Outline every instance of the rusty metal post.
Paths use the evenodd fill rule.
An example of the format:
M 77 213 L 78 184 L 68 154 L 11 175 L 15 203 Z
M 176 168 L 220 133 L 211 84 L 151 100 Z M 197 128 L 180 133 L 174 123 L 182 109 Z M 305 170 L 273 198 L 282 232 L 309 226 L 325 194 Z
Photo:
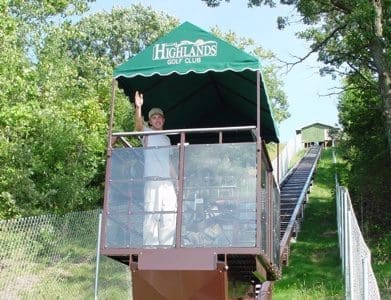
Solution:
M 181 131 L 180 137 L 179 160 L 178 184 L 177 193 L 177 207 L 176 230 L 176 239 L 175 248 L 180 248 L 181 246 L 181 234 L 182 228 L 181 228 L 183 216 L 182 212 L 183 204 L 183 196 L 184 174 L 184 162 L 185 140 L 185 133 Z
M 256 147 L 257 167 L 256 190 L 256 227 L 257 225 L 256 234 L 256 247 L 261 249 L 261 225 L 262 227 L 261 220 L 261 178 L 262 150 L 261 133 L 260 124 L 261 124 L 260 120 L 261 116 L 260 111 L 261 111 L 260 102 L 260 72 L 261 71 L 257 70 L 256 75 L 256 95 L 257 109 L 256 114 L 257 114 L 256 137 Z

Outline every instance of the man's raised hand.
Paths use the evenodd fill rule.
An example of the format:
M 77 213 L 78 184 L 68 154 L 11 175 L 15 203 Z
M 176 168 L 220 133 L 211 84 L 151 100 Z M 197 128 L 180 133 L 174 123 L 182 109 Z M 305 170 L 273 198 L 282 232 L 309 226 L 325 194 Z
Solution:
M 141 108 L 143 104 L 143 94 L 141 93 L 138 92 L 140 91 L 136 91 L 135 94 L 135 103 L 136 107 Z

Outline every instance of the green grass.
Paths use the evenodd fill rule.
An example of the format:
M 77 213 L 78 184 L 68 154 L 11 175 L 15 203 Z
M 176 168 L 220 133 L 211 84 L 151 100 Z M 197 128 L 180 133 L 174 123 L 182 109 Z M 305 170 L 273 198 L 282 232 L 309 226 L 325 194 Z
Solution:
M 391 263 L 389 262 L 387 263 L 377 264 L 373 264 L 373 270 L 375 274 L 379 288 L 381 296 L 381 299 L 386 300 L 390 300 L 391 298 Z
M 334 189 L 334 169 L 332 164 L 331 151 L 326 149 L 322 155 L 315 178 L 314 184 L 311 191 L 309 200 L 305 207 L 304 218 L 296 243 L 291 244 L 291 252 L 289 258 L 289 265 L 284 267 L 282 271 L 282 278 L 274 284 L 273 299 L 344 299 L 344 294 L 343 279 L 341 267 L 341 262 L 339 254 L 335 204 L 335 200 L 333 195 Z

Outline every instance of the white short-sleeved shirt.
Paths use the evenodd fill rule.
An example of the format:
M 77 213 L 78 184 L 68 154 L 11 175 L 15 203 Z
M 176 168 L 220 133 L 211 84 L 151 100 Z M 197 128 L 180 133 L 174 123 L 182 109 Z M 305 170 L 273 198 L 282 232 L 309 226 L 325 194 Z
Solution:
M 144 153 L 144 177 L 153 177 L 170 178 L 170 140 L 166 135 L 162 134 L 157 135 L 149 135 L 144 137 L 143 144 L 145 148 Z M 144 127 L 143 131 L 152 131 L 152 129 L 148 127 Z

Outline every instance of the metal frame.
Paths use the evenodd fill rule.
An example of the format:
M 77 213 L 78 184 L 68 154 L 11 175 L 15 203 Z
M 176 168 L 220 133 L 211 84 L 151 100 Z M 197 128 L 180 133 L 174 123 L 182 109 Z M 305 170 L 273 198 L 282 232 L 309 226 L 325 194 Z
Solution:
M 257 103 L 256 126 L 221 127 L 215 128 L 199 128 L 155 131 L 141 132 L 113 132 L 115 97 L 115 90 L 118 82 L 113 78 L 112 85 L 112 95 L 110 109 L 109 132 L 107 149 L 106 184 L 110 179 L 111 157 L 113 148 L 117 142 L 121 142 L 125 147 L 132 147 L 125 137 L 129 137 L 158 134 L 175 135 L 180 135 L 179 151 L 178 196 L 176 235 L 175 247 L 171 248 L 105 248 L 108 205 L 108 188 L 105 189 L 104 198 L 104 206 L 102 222 L 102 241 L 99 253 L 115 258 L 127 258 L 130 269 L 136 272 L 147 272 L 152 269 L 161 271 L 170 270 L 181 272 L 185 270 L 190 270 L 200 272 L 207 270 L 227 271 L 227 256 L 232 255 L 254 256 L 254 265 L 258 270 L 259 266 L 258 260 L 264 266 L 264 273 L 269 274 L 267 278 L 277 278 L 279 270 L 274 267 L 280 263 L 273 261 L 274 242 L 273 237 L 274 216 L 273 211 L 274 191 L 273 184 L 272 165 L 266 150 L 265 144 L 261 137 L 261 92 L 260 88 L 261 80 L 261 72 L 256 71 L 256 99 Z M 186 138 L 186 134 L 193 133 L 207 133 L 214 132 L 218 133 L 218 143 L 223 144 L 223 133 L 230 131 L 251 131 L 256 145 L 256 209 L 256 245 L 252 247 L 234 247 L 187 248 L 181 247 L 182 210 L 184 177 L 184 157 Z M 262 164 L 266 164 L 268 197 L 264 200 L 269 217 L 266 225 L 266 254 L 262 247 L 261 212 L 263 198 L 261 200 Z
M 168 130 L 141 132 L 126 132 L 112 133 L 113 137 L 125 137 L 159 134 L 179 134 L 181 137 L 179 156 L 179 164 L 180 164 L 178 180 L 178 201 L 177 216 L 179 220 L 182 220 L 182 211 L 183 189 L 184 159 L 184 147 L 186 140 L 186 133 L 215 132 L 219 133 L 219 142 L 222 142 L 222 133 L 232 131 L 248 131 L 256 128 L 253 126 L 243 126 L 239 127 L 207 128 Z M 245 247 L 241 248 L 237 247 L 228 247 L 206 248 L 212 250 L 207 252 L 215 253 L 252 254 L 258 255 L 264 253 L 261 249 L 260 241 L 261 235 L 261 222 L 260 217 L 257 216 L 257 235 L 256 239 L 257 243 L 254 248 Z M 261 159 L 261 164 L 257 163 L 258 175 L 256 180 L 260 182 L 257 185 L 257 208 L 259 212 L 261 210 L 260 185 L 261 177 L 260 175 L 262 162 L 266 164 L 267 172 L 271 175 L 272 169 L 270 160 L 266 152 L 266 146 L 261 142 L 260 151 L 257 146 L 257 153 L 258 159 Z M 118 255 L 137 254 L 144 248 L 123 248 L 109 249 L 105 248 L 104 243 L 106 240 L 106 232 L 103 230 L 102 254 L 109 255 Z M 186 248 L 180 247 L 181 226 L 181 222 L 177 222 L 176 241 L 176 249 L 180 248 L 191 252 L 195 249 L 199 250 L 204 248 Z M 108 196 L 106 191 L 105 196 L 104 216 L 106 215 L 108 208 L 107 209 Z M 271 193 L 270 192 L 267 200 L 266 198 L 267 207 L 272 208 L 270 203 L 271 199 Z M 106 173 L 106 180 L 110 179 L 110 174 L 109 163 Z M 267 238 L 267 244 L 272 245 L 271 236 Z M 113 146 L 112 144 L 109 148 L 109 152 L 108 157 L 110 157 Z M 270 179 L 268 183 L 269 189 L 272 190 L 272 184 Z M 106 225 L 106 217 L 104 219 L 103 229 Z M 161 249 L 153 249 L 153 251 L 161 251 Z M 169 251 L 173 249 L 164 249 L 163 251 Z M 119 139 L 110 139 L 115 142 Z M 264 156 L 259 154 L 264 152 Z

